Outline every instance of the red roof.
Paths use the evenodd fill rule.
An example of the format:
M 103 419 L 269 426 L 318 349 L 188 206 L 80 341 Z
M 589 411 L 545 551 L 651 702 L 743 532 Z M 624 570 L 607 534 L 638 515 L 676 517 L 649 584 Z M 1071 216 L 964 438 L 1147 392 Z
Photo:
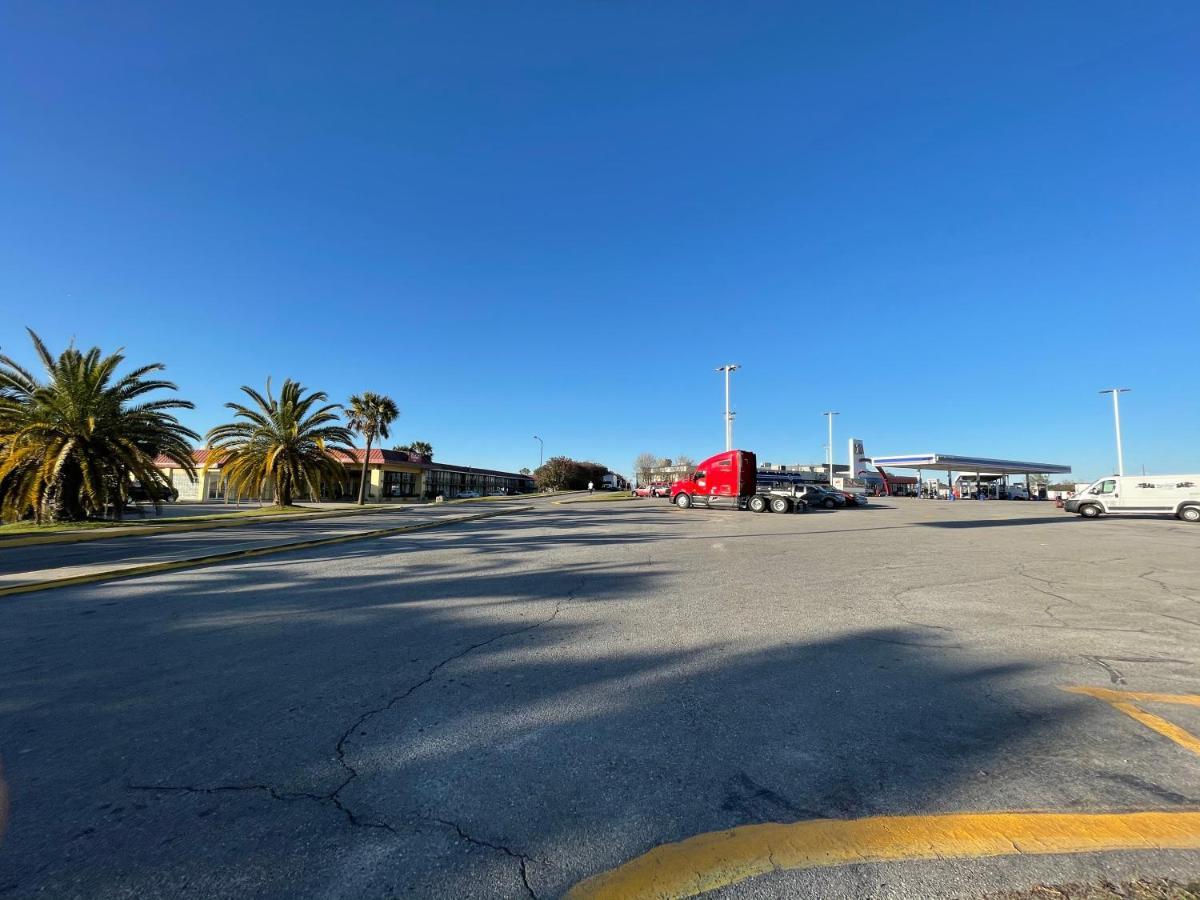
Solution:
M 208 448 L 197 448 L 192 450 L 193 462 L 198 466 L 202 466 L 209 461 L 209 457 L 211 452 Z M 159 468 L 174 468 L 179 466 L 178 462 L 160 453 L 154 460 L 154 465 Z M 216 464 L 215 458 L 212 463 Z
M 399 451 L 376 448 L 371 448 L 369 464 L 379 465 L 386 464 L 408 464 L 421 465 L 428 462 L 422 458 L 404 451 Z M 334 449 L 333 454 L 347 464 L 353 463 L 361 465 L 365 451 L 361 448 L 354 448 L 349 452 Z M 193 462 L 198 466 L 208 463 L 219 466 L 217 459 L 208 460 L 213 451 L 208 448 L 197 448 L 193 450 Z M 155 465 L 160 468 L 169 468 L 178 467 L 178 463 L 170 458 L 160 454 L 155 460 Z
M 369 464 L 415 464 L 419 465 L 427 461 L 416 455 L 405 451 L 390 450 L 374 447 L 370 450 Z M 361 448 L 353 448 L 349 453 L 339 450 L 333 451 L 335 455 L 346 461 L 352 461 L 361 465 L 365 451 Z

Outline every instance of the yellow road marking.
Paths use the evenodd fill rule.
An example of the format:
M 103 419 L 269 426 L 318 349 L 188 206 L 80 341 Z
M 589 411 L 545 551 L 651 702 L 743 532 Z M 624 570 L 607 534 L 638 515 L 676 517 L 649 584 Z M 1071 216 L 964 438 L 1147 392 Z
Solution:
M 220 553 L 156 563 L 145 564 L 83 575 L 25 583 L 0 589 L 0 597 L 83 584 L 115 580 L 212 565 L 224 562 L 367 539 L 391 536 L 407 532 L 426 530 L 519 512 L 527 511 L 533 508 L 518 506 L 464 516 L 450 517 L 433 521 L 371 530 L 357 533 Z
M 1109 702 L 1132 702 L 1178 704 L 1185 705 L 1200 706 L 1200 695 L 1184 694 L 1169 694 L 1113 690 L 1105 688 L 1086 686 L 1074 686 L 1061 688 L 1065 691 L 1087 695 Z
M 567 893 L 568 900 L 665 900 L 690 897 L 773 871 L 819 868 L 855 863 L 924 859 L 965 858 L 1157 849 L 1200 849 L 1200 812 L 1145 812 L 1100 814 L 1013 812 L 884 817 L 849 820 L 815 820 L 786 824 L 759 824 L 704 834 L 677 843 L 662 845 L 609 872 L 587 879 Z
M 1200 695 L 1153 693 L 1115 690 L 1084 686 L 1062 688 L 1066 691 L 1094 697 L 1107 703 L 1115 709 L 1200 756 L 1200 739 L 1181 727 L 1161 717 L 1140 708 L 1133 702 L 1187 705 L 1200 707 Z

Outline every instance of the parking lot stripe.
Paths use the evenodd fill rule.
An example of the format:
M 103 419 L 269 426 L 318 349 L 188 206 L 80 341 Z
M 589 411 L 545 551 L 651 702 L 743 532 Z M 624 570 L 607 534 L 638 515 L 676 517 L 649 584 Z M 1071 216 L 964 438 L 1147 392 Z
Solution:
M 1062 688 L 1067 692 L 1083 694 L 1109 702 L 1127 702 L 1158 703 L 1200 706 L 1200 695 L 1188 694 L 1170 694 L 1112 690 L 1105 688 L 1086 686 L 1072 686 Z
M 1200 695 L 1180 694 L 1169 694 L 1123 691 L 1084 686 L 1064 687 L 1065 691 L 1094 697 L 1107 703 L 1115 709 L 1196 754 L 1200 756 L 1200 739 L 1181 727 L 1159 716 L 1140 708 L 1134 702 L 1187 705 L 1200 707 Z
M 691 897 L 773 871 L 823 868 L 855 863 L 927 859 L 974 858 L 1020 855 L 1068 854 L 1139 850 L 1200 849 L 1200 812 L 1077 813 L 1021 812 L 879 817 L 851 820 L 811 820 L 788 824 L 759 824 L 702 834 L 677 843 L 661 845 L 617 868 L 582 882 L 567 893 L 569 900 L 662 900 Z

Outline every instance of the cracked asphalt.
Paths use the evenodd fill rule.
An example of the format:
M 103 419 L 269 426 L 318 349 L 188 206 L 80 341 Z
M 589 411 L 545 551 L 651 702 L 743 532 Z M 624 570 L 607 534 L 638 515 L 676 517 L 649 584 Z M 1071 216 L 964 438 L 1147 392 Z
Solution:
M 1200 807 L 1200 756 L 1070 686 L 1200 695 L 1200 529 L 1169 519 L 1080 520 L 1040 503 L 885 501 L 872 508 L 787 516 L 679 509 L 648 501 L 555 505 L 448 528 L 0 600 L 0 753 L 11 791 L 11 827 L 0 848 L 0 897 L 550 897 L 664 843 L 748 823 L 995 810 L 1097 811 L 1192 810 Z M 1049 883 L 1197 877 L 1200 852 L 1166 851 L 869 864 L 766 874 L 713 892 L 718 897 L 967 897 Z M 1200 735 L 1200 708 L 1162 708 L 1155 712 Z

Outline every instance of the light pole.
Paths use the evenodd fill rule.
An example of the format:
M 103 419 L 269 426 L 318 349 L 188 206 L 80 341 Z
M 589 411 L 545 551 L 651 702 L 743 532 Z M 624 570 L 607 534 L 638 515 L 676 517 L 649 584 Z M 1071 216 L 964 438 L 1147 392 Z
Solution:
M 740 368 L 740 364 L 727 364 L 715 369 L 718 372 L 724 372 L 725 378 L 725 442 L 727 451 L 732 450 L 732 415 L 730 411 L 730 373 Z
M 1127 388 L 1116 388 L 1099 391 L 1102 394 L 1112 394 L 1116 440 L 1117 458 L 1117 476 L 1123 476 L 1123 457 L 1119 409 L 1119 394 L 1131 391 Z
M 536 435 L 532 437 L 539 442 L 540 447 L 539 452 L 539 469 L 543 465 L 544 449 L 544 443 L 543 439 Z
M 839 414 L 837 411 L 827 411 L 822 414 L 828 418 L 828 450 L 829 472 L 829 486 L 833 488 L 834 482 L 834 464 L 833 441 L 833 417 Z

